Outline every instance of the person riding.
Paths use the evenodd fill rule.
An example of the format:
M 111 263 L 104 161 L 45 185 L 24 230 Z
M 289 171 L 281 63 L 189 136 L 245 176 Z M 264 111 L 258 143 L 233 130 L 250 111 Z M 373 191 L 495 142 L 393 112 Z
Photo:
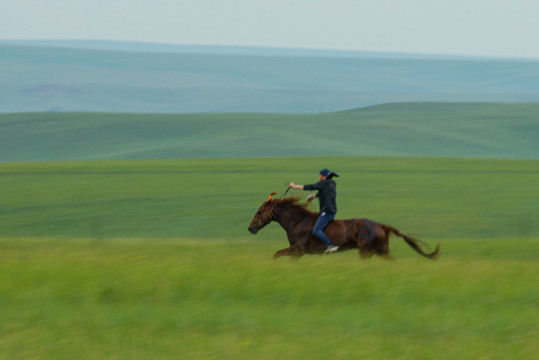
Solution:
M 336 183 L 331 179 L 334 177 L 339 177 L 339 174 L 326 168 L 319 171 L 319 180 L 316 184 L 302 185 L 297 185 L 292 182 L 288 185 L 294 189 L 309 190 L 318 190 L 318 194 L 312 194 L 307 197 L 307 201 L 311 201 L 315 197 L 319 197 L 320 214 L 313 229 L 313 235 L 323 241 L 327 246 L 325 253 L 329 254 L 338 250 L 338 246 L 333 244 L 324 232 L 324 230 L 331 221 L 335 218 L 337 210 L 336 203 Z

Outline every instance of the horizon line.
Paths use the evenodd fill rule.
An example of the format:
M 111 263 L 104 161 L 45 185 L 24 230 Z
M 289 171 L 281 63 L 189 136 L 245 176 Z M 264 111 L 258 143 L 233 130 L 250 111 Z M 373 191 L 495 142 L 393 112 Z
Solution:
M 9 45 L 92 50 L 106 51 L 135 52 L 173 53 L 219 55 L 268 56 L 313 57 L 368 58 L 384 58 L 438 60 L 465 60 L 488 61 L 496 60 L 507 61 L 539 61 L 539 57 L 514 56 L 476 55 L 440 53 L 400 52 L 395 51 L 361 50 L 318 48 L 284 47 L 256 45 L 210 44 L 180 44 L 176 43 L 101 39 L 0 39 L 0 44 Z

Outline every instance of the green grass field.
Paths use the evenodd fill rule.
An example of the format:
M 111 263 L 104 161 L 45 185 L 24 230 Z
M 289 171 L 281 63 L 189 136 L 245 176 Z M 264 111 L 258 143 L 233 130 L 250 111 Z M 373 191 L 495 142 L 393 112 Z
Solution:
M 146 161 L 114 161 L 0 164 L 0 359 L 180 359 L 295 359 L 299 358 L 438 359 L 534 359 L 539 349 L 539 265 L 538 200 L 539 160 L 438 159 L 426 158 L 310 157 L 306 158 L 200 159 Z M 354 250 L 328 257 L 306 256 L 297 261 L 271 259 L 273 252 L 286 246 L 284 232 L 274 223 L 253 237 L 246 229 L 256 209 L 271 191 L 284 191 L 284 181 L 315 182 L 318 169 L 326 166 L 339 171 L 339 217 L 366 217 L 389 223 L 432 244 L 441 243 L 441 258 L 435 261 L 422 258 L 396 237 L 389 244 L 396 261 L 389 262 L 376 258 L 362 262 Z
M 329 257 L 309 256 L 295 262 L 284 259 L 272 261 L 269 254 L 280 244 L 270 241 L 181 240 L 175 241 L 120 240 L 95 243 L 82 239 L 1 238 L 0 243 L 0 359 L 236 359 L 359 358 L 382 359 L 533 359 L 537 356 L 539 329 L 539 292 L 537 286 L 539 267 L 537 260 L 538 239 L 456 239 L 443 241 L 441 258 L 435 262 L 422 258 L 395 240 L 392 247 L 399 260 L 390 263 L 377 258 L 361 262 L 355 253 L 348 252 Z
M 317 171 L 327 166 L 343 174 L 338 181 L 340 218 L 365 217 L 395 226 L 405 233 L 412 233 L 421 238 L 476 238 L 538 236 L 539 160 L 434 159 L 424 158 L 309 157 L 305 158 L 284 158 L 136 161 L 31 163 L 0 163 L 0 216 L 0 236 L 56 236 L 96 238 L 220 238 L 235 239 L 243 236 L 255 211 L 272 191 L 284 192 L 286 183 L 293 181 L 301 184 L 317 182 Z M 259 235 L 268 238 L 283 236 L 276 224 Z M 294 194 L 306 196 L 297 190 Z

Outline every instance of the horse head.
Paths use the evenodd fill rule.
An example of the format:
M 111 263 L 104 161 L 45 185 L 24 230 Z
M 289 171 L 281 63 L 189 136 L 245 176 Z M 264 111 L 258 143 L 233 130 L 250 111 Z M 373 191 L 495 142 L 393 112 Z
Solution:
M 276 191 L 269 195 L 269 199 L 264 202 L 257 211 L 254 216 L 249 226 L 248 230 L 253 234 L 255 234 L 261 229 L 270 223 L 273 219 L 273 212 L 274 206 L 272 202 L 272 196 L 276 194 Z

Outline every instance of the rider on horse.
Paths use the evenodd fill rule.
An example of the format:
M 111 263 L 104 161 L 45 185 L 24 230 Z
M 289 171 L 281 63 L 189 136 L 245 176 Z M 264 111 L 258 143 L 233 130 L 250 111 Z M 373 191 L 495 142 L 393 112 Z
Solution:
M 319 197 L 320 210 L 320 214 L 317 220 L 312 233 L 327 245 L 326 253 L 332 253 L 338 250 L 338 246 L 333 244 L 324 232 L 324 230 L 329 223 L 335 218 L 337 210 L 336 203 L 336 183 L 331 179 L 334 177 L 339 177 L 339 174 L 326 168 L 319 171 L 319 182 L 307 185 L 297 185 L 292 182 L 288 185 L 292 188 L 304 190 L 318 190 L 317 194 L 308 195 L 307 200 L 310 201 L 315 197 Z

